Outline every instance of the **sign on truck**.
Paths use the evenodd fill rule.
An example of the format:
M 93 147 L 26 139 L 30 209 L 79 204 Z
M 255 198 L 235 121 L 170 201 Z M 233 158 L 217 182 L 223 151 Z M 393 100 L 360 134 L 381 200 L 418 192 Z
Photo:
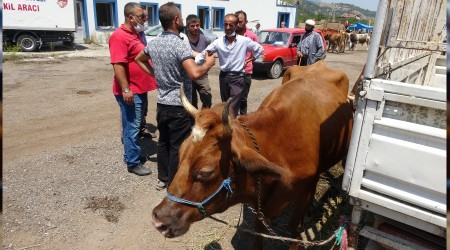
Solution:
M 18 45 L 24 51 L 35 51 L 43 44 L 51 42 L 63 41 L 67 44 L 73 43 L 74 37 L 74 33 L 76 29 L 75 18 L 75 5 L 73 0 L 4 0 L 2 4 L 3 8 L 3 33 L 4 41 Z
M 342 188 L 349 193 L 353 209 L 352 213 L 353 247 L 357 248 L 357 240 L 360 235 L 393 249 L 445 249 L 447 200 L 446 192 L 446 62 L 444 54 L 446 50 L 445 8 L 446 0 L 381 0 L 379 4 L 363 80 L 356 92 L 356 108 L 352 136 L 346 164 Z M 376 223 L 372 225 L 361 224 L 361 218 L 368 213 L 374 215 Z

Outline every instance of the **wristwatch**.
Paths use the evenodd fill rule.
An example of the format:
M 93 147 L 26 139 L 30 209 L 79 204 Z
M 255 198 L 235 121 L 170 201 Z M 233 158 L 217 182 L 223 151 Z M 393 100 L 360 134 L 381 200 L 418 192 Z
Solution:
M 128 87 L 123 89 L 123 93 L 127 93 L 131 91 L 130 90 Z

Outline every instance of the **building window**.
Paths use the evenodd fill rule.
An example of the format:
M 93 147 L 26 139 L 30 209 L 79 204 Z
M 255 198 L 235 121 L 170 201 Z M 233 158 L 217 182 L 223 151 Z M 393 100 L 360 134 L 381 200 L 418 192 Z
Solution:
M 148 26 L 154 26 L 159 24 L 159 19 L 157 9 L 158 11 L 157 4 L 155 4 L 141 3 L 147 12 L 148 16 L 148 22 L 147 20 Z
M 279 12 L 278 15 L 278 19 L 277 23 L 278 21 L 277 27 L 281 27 L 281 22 L 285 22 L 285 27 L 287 28 L 289 27 L 290 13 L 286 12 Z
M 198 7 L 198 16 L 200 20 L 200 24 L 203 29 L 210 29 L 210 14 L 209 7 L 208 7 L 200 6 L 202 7 Z
M 96 1 L 94 2 L 95 6 L 96 24 L 97 29 L 112 29 L 116 27 L 117 27 L 117 20 L 115 17 L 117 6 L 116 2 L 103 0 L 101 1 Z
M 225 9 L 223 8 L 213 8 L 213 29 L 224 29 L 223 22 L 224 24 Z

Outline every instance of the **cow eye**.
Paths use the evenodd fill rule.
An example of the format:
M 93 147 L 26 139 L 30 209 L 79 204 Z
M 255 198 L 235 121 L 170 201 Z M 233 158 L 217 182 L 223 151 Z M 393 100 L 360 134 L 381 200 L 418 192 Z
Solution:
M 200 181 L 205 181 L 210 178 L 214 171 L 215 170 L 199 170 L 197 174 L 196 179 Z

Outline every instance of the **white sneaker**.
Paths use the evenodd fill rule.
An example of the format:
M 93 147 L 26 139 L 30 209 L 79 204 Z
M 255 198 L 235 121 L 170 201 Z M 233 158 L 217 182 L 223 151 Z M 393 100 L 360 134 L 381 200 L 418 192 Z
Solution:
M 168 185 L 164 182 L 160 180 L 158 180 L 156 184 L 156 188 L 158 191 L 161 190 L 165 189 L 167 186 Z

